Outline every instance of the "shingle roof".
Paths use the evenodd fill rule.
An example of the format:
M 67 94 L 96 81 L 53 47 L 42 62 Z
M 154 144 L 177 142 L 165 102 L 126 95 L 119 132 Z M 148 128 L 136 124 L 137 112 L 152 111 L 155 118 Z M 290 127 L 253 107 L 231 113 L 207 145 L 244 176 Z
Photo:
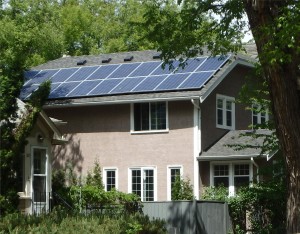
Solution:
M 206 151 L 201 153 L 199 158 L 209 156 L 213 157 L 214 156 L 218 157 L 219 156 L 232 156 L 237 155 L 242 156 L 257 155 L 261 155 L 262 151 L 261 147 L 263 146 L 264 142 L 264 137 L 259 137 L 255 138 L 251 135 L 254 133 L 258 136 L 269 135 L 272 133 L 270 130 L 265 130 L 261 129 L 254 132 L 250 130 L 235 130 L 229 131 L 219 140 L 210 148 Z

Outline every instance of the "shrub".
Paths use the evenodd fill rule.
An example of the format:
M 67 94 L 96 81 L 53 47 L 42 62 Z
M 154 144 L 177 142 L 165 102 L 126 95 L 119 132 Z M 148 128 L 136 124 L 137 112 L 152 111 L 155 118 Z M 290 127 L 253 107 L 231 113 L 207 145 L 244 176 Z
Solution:
M 191 184 L 189 179 L 184 180 L 180 175 L 176 175 L 175 180 L 175 181 L 172 185 L 172 189 L 171 193 L 172 197 L 172 200 L 193 200 L 194 198 L 193 191 L 193 187 Z

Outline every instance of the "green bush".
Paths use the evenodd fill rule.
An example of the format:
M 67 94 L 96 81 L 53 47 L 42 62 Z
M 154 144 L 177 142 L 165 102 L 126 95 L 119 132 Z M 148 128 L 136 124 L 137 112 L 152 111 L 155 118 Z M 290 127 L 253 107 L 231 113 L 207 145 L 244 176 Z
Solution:
M 176 175 L 175 177 L 175 181 L 172 185 L 172 190 L 171 192 L 172 200 L 193 200 L 194 198 L 193 191 L 193 187 L 191 184 L 189 179 L 182 179 L 180 175 Z
M 37 233 L 44 234 L 58 233 L 62 234 L 85 233 L 104 233 L 102 234 L 111 233 L 122 234 L 137 233 L 141 234 L 145 233 L 152 234 L 159 234 L 166 233 L 165 224 L 163 221 L 157 220 L 151 220 L 146 216 L 140 214 L 123 216 L 118 218 L 112 218 L 105 215 L 91 215 L 73 214 L 71 215 L 60 209 L 55 209 L 54 211 L 48 214 L 44 214 L 39 216 L 32 216 L 17 214 L 11 214 L 1 218 L 0 221 L 0 233 L 9 233 L 13 234 L 20 233 Z

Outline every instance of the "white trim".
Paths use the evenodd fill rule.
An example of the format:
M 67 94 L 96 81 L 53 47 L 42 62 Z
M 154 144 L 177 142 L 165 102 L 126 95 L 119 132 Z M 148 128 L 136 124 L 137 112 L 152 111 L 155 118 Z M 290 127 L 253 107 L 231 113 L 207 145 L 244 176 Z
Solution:
M 208 89 L 200 98 L 201 103 L 203 103 L 206 99 L 215 89 L 227 76 L 237 65 L 242 65 L 250 68 L 254 68 L 255 67 L 253 64 L 246 61 L 240 60 L 242 59 L 236 58 L 238 59 L 233 62 L 232 62 L 230 66 L 226 68 L 226 69 L 223 73 Z
M 219 128 L 231 130 L 235 130 L 235 98 L 233 97 L 217 94 L 216 97 L 216 127 Z M 232 126 L 227 126 L 226 121 L 227 123 L 226 108 L 226 103 L 227 101 L 232 103 L 231 110 Z M 222 115 L 223 124 L 218 124 L 218 100 L 222 100 L 222 105 L 223 117 Z
M 198 157 L 200 152 L 201 152 L 201 140 L 200 121 L 201 109 L 199 108 L 193 102 L 194 106 L 193 119 L 194 123 L 193 130 L 193 136 L 194 140 L 193 145 L 194 145 L 193 160 L 193 172 L 194 170 L 193 177 L 193 182 L 194 180 L 193 187 L 193 194 L 195 198 L 195 199 L 199 199 L 199 164 L 197 158 Z
M 179 169 L 180 171 L 180 176 L 183 177 L 183 166 L 181 165 L 168 165 L 167 168 L 167 200 L 170 201 L 171 201 L 171 169 Z
M 159 129 L 149 130 L 135 131 L 134 128 L 134 104 L 136 103 L 131 103 L 130 106 L 130 134 L 134 135 L 135 134 L 143 134 L 160 133 L 168 133 L 169 131 L 169 124 L 168 103 L 169 102 L 165 101 L 166 109 L 166 129 Z M 156 101 L 153 101 L 149 102 L 143 102 L 148 104 L 153 103 L 157 103 Z M 151 119 L 149 116 L 149 129 L 151 126 Z M 151 115 L 150 109 L 149 111 L 149 115 Z M 149 105 L 149 108 L 151 108 L 151 105 Z
M 103 183 L 105 191 L 107 191 L 107 171 L 115 171 L 115 189 L 118 190 L 118 168 L 116 167 L 103 167 Z
M 140 167 L 132 167 L 128 168 L 128 193 L 132 193 L 132 170 L 141 170 L 141 199 L 143 202 L 143 178 L 143 171 L 146 170 L 153 170 L 154 182 L 154 201 L 157 201 L 157 181 L 158 183 L 157 176 L 157 170 L 156 166 L 142 166 Z
M 265 115 L 264 118 L 265 118 L 265 122 L 268 122 L 269 120 L 269 113 L 268 108 L 264 108 L 262 105 L 254 103 L 253 105 L 252 103 L 252 126 L 255 126 L 257 124 L 262 124 L 262 112 L 260 111 L 263 111 Z M 257 118 L 257 122 L 255 125 L 253 122 L 253 117 L 256 116 Z M 254 113 L 254 109 L 255 107 L 253 106 L 257 106 L 256 110 L 257 109 L 261 110 L 255 114 Z
M 251 160 L 252 159 L 245 161 L 241 160 L 233 161 L 218 161 L 210 162 L 210 186 L 214 186 L 214 166 L 217 165 L 228 165 L 229 167 L 229 176 L 228 174 L 229 182 L 229 196 L 233 196 L 235 195 L 234 176 L 234 165 L 245 164 L 249 165 L 249 186 L 252 180 L 253 182 L 253 164 Z
M 47 212 L 49 209 L 49 192 L 51 183 L 50 178 L 51 175 L 50 170 L 51 165 L 49 161 L 50 159 L 48 151 L 48 147 L 42 146 L 31 146 L 30 152 L 31 151 L 30 155 L 31 159 L 30 161 L 31 163 L 30 167 L 31 169 L 31 174 L 30 172 L 31 177 L 30 181 L 31 181 L 30 185 L 31 191 L 32 205 L 36 202 L 34 202 L 34 191 L 33 186 L 34 176 L 39 176 L 37 175 L 43 176 L 45 177 L 46 183 L 46 199 L 45 203 L 46 209 Z M 46 157 L 45 168 L 45 174 L 34 174 L 34 150 L 36 149 L 40 149 L 45 150 Z M 34 213 L 35 213 L 33 205 L 31 208 L 32 215 Z M 38 202 L 39 204 L 43 204 L 43 202 Z M 39 210 L 35 212 L 40 212 L 40 210 Z

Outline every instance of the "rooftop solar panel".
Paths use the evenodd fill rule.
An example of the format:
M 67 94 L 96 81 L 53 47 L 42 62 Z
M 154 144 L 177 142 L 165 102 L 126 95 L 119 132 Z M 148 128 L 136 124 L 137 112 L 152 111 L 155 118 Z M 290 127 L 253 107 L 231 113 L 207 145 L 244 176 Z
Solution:
M 188 77 L 189 73 L 184 74 L 180 73 L 182 74 L 173 74 L 167 77 L 155 90 L 168 90 L 177 89 L 178 86 L 185 81 L 186 78 Z
M 114 72 L 109 75 L 108 78 L 122 78 L 126 77 L 137 68 L 140 64 L 141 63 L 130 63 L 128 64 L 123 64 L 117 68 Z
M 200 72 L 198 73 L 194 73 L 189 76 L 178 88 L 180 89 L 197 88 L 202 87 L 208 79 L 209 78 L 213 75 L 213 72 Z
M 139 65 L 129 76 L 131 77 L 142 76 L 146 76 L 150 75 L 153 71 L 161 65 L 161 62 L 160 62 L 154 61 L 156 62 L 146 62 Z
M 71 82 L 67 83 L 62 83 L 55 89 L 50 93 L 49 97 L 50 99 L 65 98 L 68 94 L 70 92 L 77 86 L 81 83 L 79 82 Z
M 88 94 L 93 89 L 101 82 L 103 81 L 99 80 L 93 80 L 91 81 L 84 81 L 69 93 L 68 96 L 72 97 L 83 96 Z
M 94 71 L 100 67 L 97 66 L 93 66 L 95 67 L 82 67 L 77 70 L 78 71 L 74 73 L 68 80 L 69 81 L 80 81 L 86 79 L 91 73 L 92 75 Z
M 146 78 L 144 77 L 139 77 L 137 78 L 129 78 L 125 79 L 117 86 L 109 93 L 127 93 L 131 91 L 132 90 Z
M 117 69 L 120 65 L 121 64 L 115 64 L 111 65 L 105 65 L 99 66 L 99 68 L 94 72 L 88 76 L 87 80 L 104 79 L 106 78 Z
M 162 62 L 158 61 L 141 62 L 117 64 L 103 64 L 95 66 L 56 69 L 34 70 L 25 72 L 24 75 L 28 80 L 23 87 L 20 98 L 24 99 L 28 98 L 33 91 L 44 81 L 51 78 L 52 82 L 51 92 L 49 96 L 50 99 L 94 96 L 99 95 L 105 95 L 144 92 L 170 91 L 196 89 L 200 89 L 215 73 L 229 59 L 229 55 L 222 58 L 218 57 L 204 57 L 187 60 L 187 65 L 183 68 L 179 67 L 179 61 L 174 61 L 173 65 L 176 69 L 170 71 L 168 65 L 163 70 L 161 66 Z
M 78 71 L 78 68 L 65 68 L 67 69 L 62 69 L 60 70 L 52 76 L 51 80 L 53 83 L 62 82 L 66 81 L 69 77 L 77 71 Z
M 109 80 L 104 80 L 89 93 L 87 94 L 90 95 L 96 95 L 109 94 L 110 91 L 122 81 L 122 79 L 107 79 Z

